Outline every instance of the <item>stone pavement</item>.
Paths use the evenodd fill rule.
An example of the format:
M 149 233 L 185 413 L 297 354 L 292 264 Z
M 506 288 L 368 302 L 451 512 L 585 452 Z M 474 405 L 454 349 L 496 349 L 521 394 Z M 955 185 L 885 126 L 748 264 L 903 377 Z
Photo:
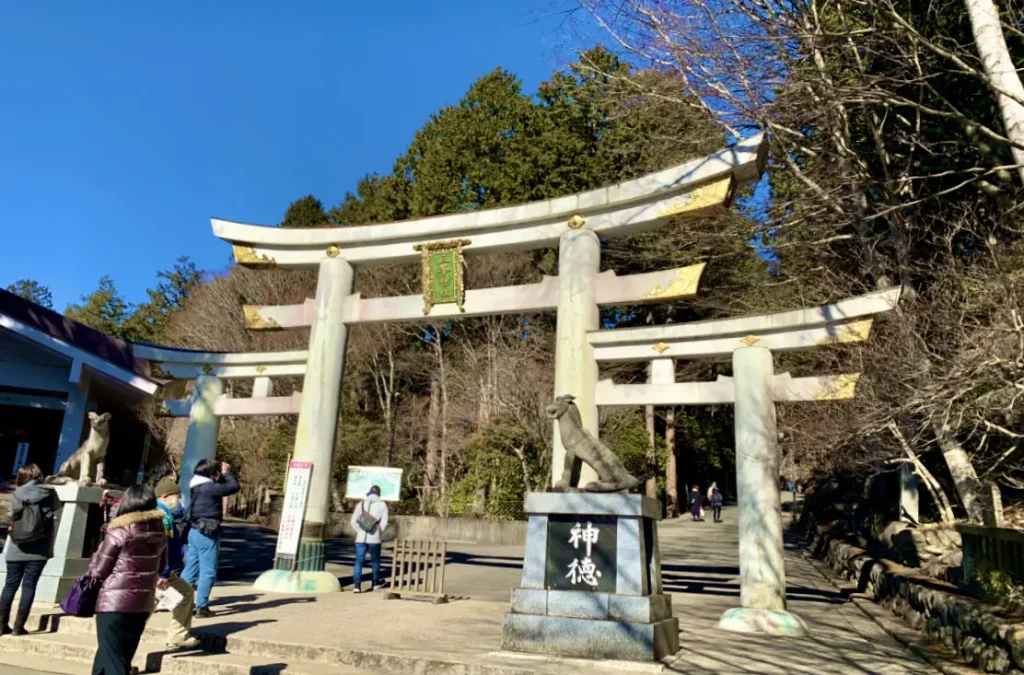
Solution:
M 196 621 L 196 628 L 229 653 L 194 657 L 162 656 L 162 673 L 368 673 L 442 672 L 463 675 L 527 675 L 531 673 L 608 672 L 657 672 L 719 675 L 748 673 L 881 674 L 930 673 L 936 672 L 907 652 L 835 589 L 791 546 L 786 553 L 790 608 L 809 624 L 813 635 L 802 639 L 747 636 L 720 631 L 715 626 L 722 612 L 738 603 L 737 530 L 732 509 L 725 509 L 725 523 L 693 523 L 686 518 L 660 525 L 664 580 L 681 626 L 681 652 L 665 664 L 603 664 L 499 653 L 503 615 L 508 609 L 510 589 L 518 585 L 523 547 L 452 546 L 446 576 L 446 591 L 457 598 L 447 605 L 384 600 L 382 592 L 357 595 L 348 592 L 327 596 L 271 596 L 254 593 L 249 585 L 272 557 L 274 538 L 255 527 L 231 525 L 223 544 L 225 582 L 214 590 L 213 619 Z M 19 646 L 0 638 L 0 662 L 33 668 L 32 660 L 11 660 L 16 652 L 30 651 L 39 657 L 88 658 L 94 644 L 91 622 L 65 618 L 58 621 L 57 632 L 34 637 Z M 329 566 L 341 579 L 347 591 L 351 586 L 351 545 L 333 541 L 328 552 Z M 141 652 L 149 652 L 151 665 L 160 662 L 159 641 L 168 618 L 163 612 L 152 617 Z M 39 666 L 41 670 L 72 673 L 88 671 Z

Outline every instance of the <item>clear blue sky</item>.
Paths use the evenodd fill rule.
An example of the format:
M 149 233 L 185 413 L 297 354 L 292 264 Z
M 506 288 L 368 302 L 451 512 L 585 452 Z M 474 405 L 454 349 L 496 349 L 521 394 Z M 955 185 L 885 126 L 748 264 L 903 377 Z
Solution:
M 50 287 L 57 310 L 95 288 L 100 275 L 110 274 L 131 302 L 141 301 L 159 269 L 168 269 L 179 255 L 190 255 L 203 270 L 225 270 L 231 249 L 211 234 L 210 216 L 263 224 L 278 223 L 290 201 L 311 192 L 331 207 L 367 172 L 386 172 L 428 115 L 443 105 L 456 102 L 474 79 L 500 65 L 518 74 L 530 92 L 580 46 L 550 0 L 409 0 L 360 3 L 344 1 L 90 2 L 32 0 L 0 3 L 0 287 L 28 277 Z

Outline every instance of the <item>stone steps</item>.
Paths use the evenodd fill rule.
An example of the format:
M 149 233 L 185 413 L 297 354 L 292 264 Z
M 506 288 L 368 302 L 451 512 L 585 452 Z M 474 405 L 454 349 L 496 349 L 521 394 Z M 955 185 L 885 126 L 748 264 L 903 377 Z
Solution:
M 209 628 L 193 625 L 193 633 L 202 639 L 206 653 L 167 654 L 164 649 L 165 629 L 161 626 L 147 626 L 134 663 L 142 671 L 169 673 L 173 675 L 198 675 L 213 672 L 228 675 L 272 674 L 283 673 L 299 675 L 359 675 L 365 673 L 404 675 L 411 673 L 435 673 L 447 675 L 535 675 L 554 672 L 540 664 L 538 669 L 517 664 L 472 664 L 455 661 L 443 654 L 433 654 L 372 651 L 321 645 L 307 645 L 218 634 L 215 625 Z M 95 652 L 95 620 L 33 612 L 28 623 L 29 628 L 41 630 L 24 637 L 0 639 L 0 654 L 20 652 L 34 657 L 45 656 L 78 663 L 91 662 Z M 203 670 L 216 664 L 217 670 Z
M 170 654 L 165 651 L 162 643 L 148 640 L 141 643 L 133 663 L 141 672 L 160 673 L 168 675 L 370 675 L 371 671 L 345 666 L 307 663 L 287 664 L 263 657 L 242 654 L 189 652 Z M 3 663 L 69 675 L 86 674 L 90 672 L 96 648 L 95 636 L 83 634 L 38 633 L 16 638 L 0 638 L 0 673 Z
M 134 663 L 143 672 L 182 675 L 391 675 L 426 674 L 451 675 L 551 675 L 569 672 L 587 672 L 595 674 L 664 673 L 662 664 L 630 664 L 562 659 L 533 655 L 513 656 L 495 653 L 462 660 L 456 654 L 440 653 L 364 650 L 330 645 L 300 644 L 219 633 L 217 623 L 204 627 L 200 621 L 192 630 L 204 643 L 205 652 L 167 653 L 164 647 L 166 632 L 161 624 L 147 626 Z M 4 663 L 69 675 L 88 673 L 79 666 L 92 663 L 96 647 L 95 620 L 58 615 L 59 610 L 39 606 L 30 617 L 28 628 L 36 631 L 27 636 L 0 638 L 0 674 Z M 42 658 L 66 664 L 60 668 L 35 666 Z M 382 636 L 382 646 L 397 640 L 400 645 L 401 635 Z M 338 643 L 345 643 L 344 634 L 338 634 Z
M 11 666 L 21 669 L 37 670 L 46 673 L 52 673 L 60 675 L 91 675 L 92 671 L 91 662 L 73 661 L 36 655 L 29 657 L 18 651 L 0 651 L 0 673 L 8 673 Z M 26 672 L 20 670 L 16 672 Z

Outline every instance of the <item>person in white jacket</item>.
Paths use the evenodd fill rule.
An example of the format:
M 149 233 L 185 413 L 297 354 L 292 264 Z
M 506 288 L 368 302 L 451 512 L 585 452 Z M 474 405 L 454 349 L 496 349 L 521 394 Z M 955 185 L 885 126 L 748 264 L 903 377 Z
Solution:
M 380 488 L 374 484 L 370 489 L 366 497 L 354 510 L 350 523 L 355 531 L 354 593 L 361 593 L 362 570 L 366 554 L 370 552 L 372 573 L 372 585 L 370 591 L 383 587 L 380 574 L 382 541 L 382 534 L 388 525 L 388 506 L 380 497 Z

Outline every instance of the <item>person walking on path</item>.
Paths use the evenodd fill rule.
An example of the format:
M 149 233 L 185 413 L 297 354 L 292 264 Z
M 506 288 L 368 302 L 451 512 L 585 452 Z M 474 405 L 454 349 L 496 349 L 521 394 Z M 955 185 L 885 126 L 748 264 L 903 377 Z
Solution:
M 702 504 L 702 496 L 697 485 L 694 485 L 690 493 L 690 508 L 693 521 L 695 522 L 704 520 L 701 516 Z
M 216 579 L 220 542 L 220 531 L 223 520 L 223 498 L 237 493 L 240 489 L 239 481 L 232 475 L 230 465 L 203 458 L 196 464 L 190 484 L 191 497 L 186 515 L 187 523 L 190 527 L 187 538 L 188 547 L 182 579 L 191 586 L 197 588 L 195 617 L 206 618 L 213 616 L 209 608 L 210 595 Z
M 158 508 L 154 491 L 148 486 L 135 485 L 125 491 L 117 517 L 111 521 L 100 547 L 91 559 L 88 575 L 101 584 L 96 601 L 97 650 L 91 675 L 128 675 L 131 671 L 131 665 L 149 617 L 156 607 L 156 591 L 159 572 L 167 567 L 167 538 L 163 525 L 163 512 Z
M 168 565 L 160 574 L 158 585 L 159 590 L 172 589 L 181 594 L 182 598 L 178 604 L 171 608 L 171 619 L 168 630 L 166 644 L 168 650 L 175 651 L 197 649 L 201 646 L 200 640 L 191 635 L 194 597 L 193 587 L 181 578 L 184 565 L 184 544 L 182 533 L 184 526 L 184 512 L 181 505 L 178 485 L 171 477 L 164 477 L 156 485 L 157 506 L 163 512 L 163 526 L 168 539 Z
M 10 500 L 11 522 L 5 546 L 7 576 L 0 599 L 0 635 L 12 634 L 17 636 L 26 635 L 25 625 L 35 596 L 37 584 L 47 561 L 52 557 L 54 516 L 57 505 L 55 490 L 42 486 L 43 475 L 37 464 L 27 464 L 19 469 L 15 482 L 17 487 Z M 14 598 L 20 585 L 21 595 L 13 629 L 8 625 Z
M 712 507 L 714 522 L 718 523 L 722 522 L 721 515 L 723 500 L 723 496 L 719 489 L 715 486 L 710 499 L 710 503 Z
M 355 544 L 355 559 L 353 573 L 354 593 L 361 593 L 362 569 L 365 560 L 366 552 L 370 552 L 372 575 L 371 591 L 383 587 L 380 576 L 380 564 L 383 532 L 388 526 L 388 506 L 380 497 L 380 488 L 374 484 L 370 489 L 366 497 L 353 512 L 351 524 L 356 533 Z

